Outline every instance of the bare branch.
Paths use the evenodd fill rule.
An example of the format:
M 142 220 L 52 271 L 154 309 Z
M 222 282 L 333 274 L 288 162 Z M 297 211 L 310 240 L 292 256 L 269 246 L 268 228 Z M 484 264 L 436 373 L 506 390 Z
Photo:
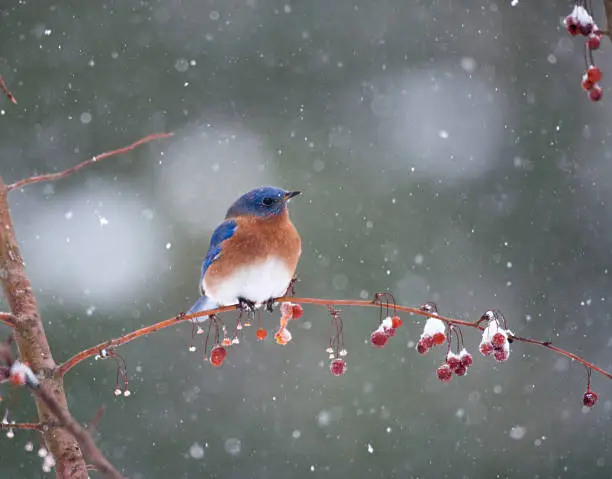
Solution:
M 103 153 L 86 160 L 75 166 L 57 173 L 38 175 L 15 182 L 6 186 L 6 190 L 9 191 L 20 188 L 26 185 L 36 183 L 59 180 L 71 175 L 85 167 L 91 165 L 104 159 L 131 151 L 139 146 L 157 139 L 172 137 L 174 133 L 157 133 L 146 136 L 127 146 Z
M 94 465 L 96 469 L 110 479 L 125 479 L 123 475 L 119 473 L 98 448 L 93 439 L 86 429 L 77 422 L 67 410 L 59 405 L 44 386 L 37 388 L 31 388 L 32 392 L 41 400 L 58 420 L 60 426 L 68 430 L 77 440 L 85 456 Z
M 27 430 L 33 430 L 42 431 L 44 426 L 39 423 L 14 423 L 0 422 L 0 430 L 10 430 L 14 429 Z
M 67 403 L 61 378 L 49 378 L 49 373 L 57 367 L 52 355 L 45 333 L 31 285 L 27 276 L 16 238 L 8 204 L 7 191 L 0 177 L 0 269 L 3 273 L 0 277 L 0 281 L 5 297 L 14 317 L 13 337 L 18 348 L 20 361 L 28 365 L 34 373 L 41 375 L 41 382 L 52 391 L 56 404 L 67 410 Z M 42 431 L 43 438 L 47 448 L 56 460 L 56 474 L 58 478 L 86 479 L 88 475 L 83 457 L 76 439 L 66 430 L 61 427 Z M 37 400 L 36 404 L 40 423 L 45 424 L 54 420 L 54 416 L 44 402 Z M 7 357 L 2 360 L 12 367 L 9 348 L 0 348 Z M 4 376 L 7 371 L 3 371 Z
M 58 367 L 55 374 L 62 377 L 72 368 L 87 358 L 95 356 L 105 349 L 112 349 L 138 338 L 151 334 L 179 323 L 200 317 L 221 313 L 238 309 L 239 305 L 232 305 L 187 315 L 183 314 L 136 330 L 118 338 L 110 340 L 87 349 L 76 354 Z M 337 300 L 313 298 L 279 297 L 275 301 L 279 302 L 288 301 L 300 304 L 310 304 L 323 306 L 368 307 L 380 308 L 382 304 L 376 301 L 358 300 Z M 508 340 L 539 345 L 579 363 L 612 380 L 612 374 L 577 355 L 552 345 L 551 341 L 545 341 L 509 335 Z M 450 325 L 463 326 L 483 331 L 485 327 L 481 325 L 482 319 L 471 322 L 443 316 L 433 312 L 425 311 L 419 308 L 397 305 L 393 305 L 394 310 L 420 316 L 437 318 Z

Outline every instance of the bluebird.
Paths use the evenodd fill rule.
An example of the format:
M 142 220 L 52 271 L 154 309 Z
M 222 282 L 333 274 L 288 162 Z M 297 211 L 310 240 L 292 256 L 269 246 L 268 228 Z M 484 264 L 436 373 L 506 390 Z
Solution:
M 191 308 L 188 314 L 237 303 L 252 310 L 256 305 L 265 303 L 271 310 L 272 299 L 284 295 L 292 280 L 301 252 L 301 239 L 295 227 L 289 218 L 287 205 L 290 199 L 300 194 L 300 191 L 287 191 L 274 187 L 262 187 L 250 191 L 238 198 L 228 210 L 225 219 L 215 230 L 212 235 L 209 248 L 202 265 L 199 288 L 201 296 Z

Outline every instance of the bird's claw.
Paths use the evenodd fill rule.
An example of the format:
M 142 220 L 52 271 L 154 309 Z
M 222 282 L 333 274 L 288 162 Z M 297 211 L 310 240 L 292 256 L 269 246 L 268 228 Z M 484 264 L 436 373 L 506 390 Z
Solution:
M 245 311 L 253 313 L 255 310 L 255 302 L 249 300 L 241 297 L 242 298 L 238 298 L 239 306 L 241 311 Z

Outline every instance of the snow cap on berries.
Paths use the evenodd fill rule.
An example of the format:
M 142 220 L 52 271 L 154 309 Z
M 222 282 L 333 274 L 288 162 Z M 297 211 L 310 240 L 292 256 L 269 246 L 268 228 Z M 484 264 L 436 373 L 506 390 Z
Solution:
M 576 4 L 571 12 L 570 17 L 575 20 L 578 25 L 582 27 L 590 26 L 594 26 L 594 20 L 588 12 L 583 6 Z
M 429 317 L 426 322 L 424 328 L 422 336 L 427 335 L 432 337 L 437 333 L 445 333 L 446 328 L 446 324 L 441 320 L 437 318 Z
M 396 332 L 396 328 L 393 327 L 393 322 L 391 317 L 386 317 L 382 322 L 380 326 L 385 334 L 390 337 L 394 336 Z

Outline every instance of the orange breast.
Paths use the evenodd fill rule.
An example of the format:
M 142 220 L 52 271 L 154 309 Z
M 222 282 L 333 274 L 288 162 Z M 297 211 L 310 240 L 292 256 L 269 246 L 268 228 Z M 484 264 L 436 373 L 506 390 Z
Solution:
M 271 255 L 276 256 L 286 264 L 288 270 L 293 274 L 296 268 L 301 252 L 301 239 L 295 227 L 289 218 L 287 209 L 280 215 L 268 218 L 249 216 L 235 218 L 237 225 L 236 231 L 232 237 L 223 242 L 221 257 L 208 268 L 205 277 L 206 283 L 210 286 L 228 276 L 237 268 L 256 262 L 263 261 Z

